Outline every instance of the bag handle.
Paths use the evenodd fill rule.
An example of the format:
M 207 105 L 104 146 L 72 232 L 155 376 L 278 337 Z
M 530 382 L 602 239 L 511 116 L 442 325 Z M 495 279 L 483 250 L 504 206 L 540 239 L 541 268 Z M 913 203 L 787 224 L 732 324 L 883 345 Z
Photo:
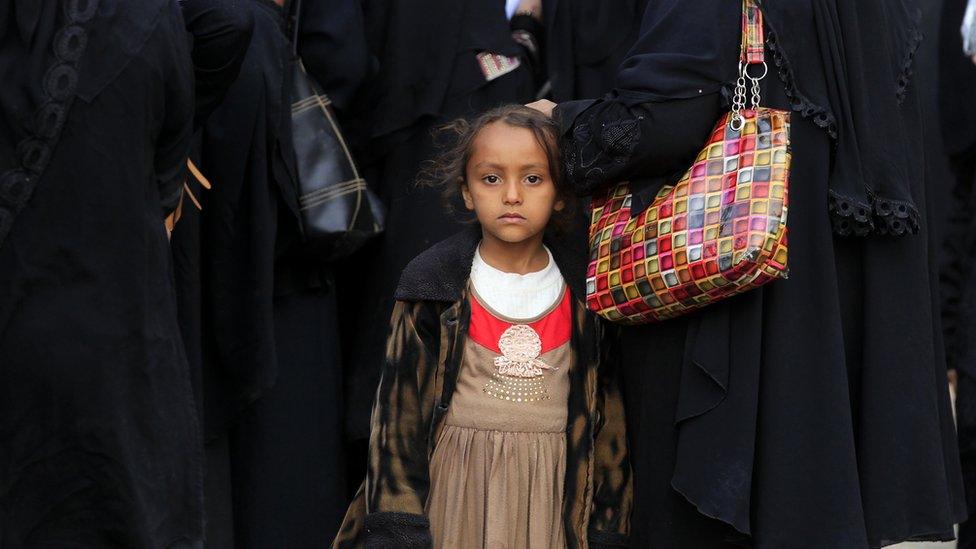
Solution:
M 742 9 L 742 42 L 740 63 L 745 65 L 752 64 L 765 64 L 765 43 L 763 21 L 763 15 L 755 0 L 743 0 Z
M 756 0 L 742 0 L 742 35 L 739 65 L 739 76 L 736 83 L 730 120 L 730 128 L 734 131 L 740 131 L 744 124 L 744 118 L 741 111 L 746 108 L 748 86 L 751 82 L 751 109 L 757 109 L 761 101 L 761 91 L 760 82 L 768 73 L 768 66 L 765 60 L 765 42 L 763 20 L 763 16 Z M 752 66 L 762 67 L 759 76 L 754 76 L 749 72 Z

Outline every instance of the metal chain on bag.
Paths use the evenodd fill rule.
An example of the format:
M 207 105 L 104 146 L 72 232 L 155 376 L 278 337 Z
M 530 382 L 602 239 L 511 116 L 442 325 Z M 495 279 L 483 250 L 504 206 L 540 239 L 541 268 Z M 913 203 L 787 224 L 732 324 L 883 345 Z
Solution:
M 747 95 L 751 90 L 750 105 L 752 109 L 757 109 L 761 102 L 761 81 L 768 75 L 768 66 L 765 61 L 765 45 L 762 13 L 754 0 L 744 0 L 743 4 L 742 31 L 742 45 L 738 76 L 734 92 L 732 104 L 732 113 L 729 124 L 731 129 L 737 132 L 741 130 L 744 124 L 744 118 L 741 113 L 747 104 Z M 753 76 L 748 69 L 754 65 L 762 67 L 762 72 L 757 76 Z

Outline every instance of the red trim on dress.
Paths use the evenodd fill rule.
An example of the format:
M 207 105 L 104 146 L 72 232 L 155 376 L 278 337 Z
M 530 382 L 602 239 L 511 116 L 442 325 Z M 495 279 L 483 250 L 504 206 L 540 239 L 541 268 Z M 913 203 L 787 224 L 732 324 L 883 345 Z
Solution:
M 572 333 L 572 320 L 571 297 L 570 293 L 567 289 L 564 293 L 561 303 L 545 316 L 538 320 L 527 324 L 540 336 L 542 343 L 541 355 L 560 347 L 570 341 Z M 471 308 L 471 317 L 468 337 L 480 345 L 497 354 L 501 354 L 498 342 L 502 335 L 513 323 L 497 317 L 482 304 L 476 296 L 472 294 L 470 298 Z

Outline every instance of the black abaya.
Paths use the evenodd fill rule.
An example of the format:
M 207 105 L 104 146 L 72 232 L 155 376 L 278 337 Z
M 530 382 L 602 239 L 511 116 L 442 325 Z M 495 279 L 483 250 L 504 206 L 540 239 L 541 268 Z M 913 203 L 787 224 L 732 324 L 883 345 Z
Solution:
M 951 165 L 951 196 L 946 208 L 942 274 L 943 314 L 946 349 L 949 366 L 956 369 L 958 377 L 957 396 L 957 416 L 960 452 L 970 514 L 959 530 L 959 549 L 976 548 L 976 526 L 972 518 L 976 503 L 976 342 L 976 219 L 976 105 L 972 102 L 976 89 L 976 65 L 964 54 L 960 29 L 967 4 L 966 0 L 943 0 L 939 48 L 939 93 L 944 151 Z
M 337 313 L 332 288 L 308 289 L 275 298 L 275 334 L 278 353 L 279 371 L 275 385 L 246 411 L 230 437 L 236 547 L 328 547 L 337 532 L 347 506 L 347 482 L 343 447 L 341 405 L 342 373 L 339 367 Z
M 723 547 L 730 543 L 759 548 L 875 548 L 904 540 L 951 540 L 952 526 L 964 509 L 939 330 L 933 248 L 924 214 L 917 236 L 852 238 L 835 236 L 828 211 L 833 146 L 831 135 L 802 112 L 793 113 L 790 230 L 790 278 L 716 304 L 684 319 L 625 329 L 622 337 L 636 494 L 632 547 Z M 711 17 L 682 19 L 690 4 L 667 1 L 658 14 L 672 18 L 660 33 L 686 25 L 695 32 L 679 49 L 666 49 L 650 40 L 644 51 L 675 54 L 643 75 L 647 81 L 681 85 L 682 79 L 700 79 L 703 66 L 717 69 L 684 99 L 643 99 L 625 88 L 595 103 L 572 103 L 557 107 L 555 115 L 566 130 L 567 169 L 584 191 L 597 189 L 615 181 L 634 179 L 639 204 L 692 162 L 723 107 L 721 90 L 734 80 L 740 33 L 740 4 L 719 1 L 693 5 Z M 771 76 L 764 83 L 766 104 L 791 108 L 786 86 Z M 907 179 L 916 207 L 925 214 L 927 192 L 923 178 Z M 631 128 L 630 141 L 607 141 L 603 128 L 620 124 Z M 911 86 L 905 99 L 905 123 L 918 123 Z M 681 55 L 699 59 L 697 64 L 681 65 Z
M 207 443 L 207 475 L 208 547 L 313 547 L 326 545 L 335 534 L 347 503 L 341 423 L 342 381 L 331 269 L 304 251 L 297 209 L 290 121 L 291 36 L 280 8 L 268 0 L 248 0 L 243 5 L 255 19 L 254 33 L 241 74 L 201 132 L 200 167 L 214 187 L 202 193 L 202 212 L 191 211 L 177 228 L 175 240 L 183 269 L 184 325 L 188 341 L 198 340 Z M 309 72 L 320 76 L 337 61 L 349 68 L 356 64 L 350 55 L 320 58 L 320 52 L 356 51 L 355 34 L 342 35 L 334 23 L 358 8 L 353 0 L 342 4 L 304 0 L 299 46 Z M 362 68 L 341 78 L 324 79 L 327 93 L 348 94 Z M 202 286 L 201 303 L 195 304 L 192 297 Z
M 0 3 L 0 129 L 0 408 L 0 547 L 122 547 L 161 548 L 202 542 L 201 446 L 188 369 L 178 329 L 167 237 L 162 220 L 177 198 L 192 130 L 194 77 L 183 19 L 176 3 L 157 1 L 32 2 L 7 0 Z M 30 184 L 34 194 L 21 195 L 11 183 Z M 19 215 L 11 216 L 11 199 L 17 199 Z M 28 179 L 10 179 L 22 169 Z

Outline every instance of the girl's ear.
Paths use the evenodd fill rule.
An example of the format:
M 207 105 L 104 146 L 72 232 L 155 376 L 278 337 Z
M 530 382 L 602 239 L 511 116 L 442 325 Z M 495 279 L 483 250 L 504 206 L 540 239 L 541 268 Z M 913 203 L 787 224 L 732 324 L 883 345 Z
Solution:
M 556 212 L 562 212 L 565 208 L 565 204 L 564 200 L 557 200 L 554 205 L 552 209 Z
M 474 211 L 474 203 L 473 198 L 467 183 L 463 181 L 459 183 L 460 185 L 461 194 L 466 208 L 470 211 Z

